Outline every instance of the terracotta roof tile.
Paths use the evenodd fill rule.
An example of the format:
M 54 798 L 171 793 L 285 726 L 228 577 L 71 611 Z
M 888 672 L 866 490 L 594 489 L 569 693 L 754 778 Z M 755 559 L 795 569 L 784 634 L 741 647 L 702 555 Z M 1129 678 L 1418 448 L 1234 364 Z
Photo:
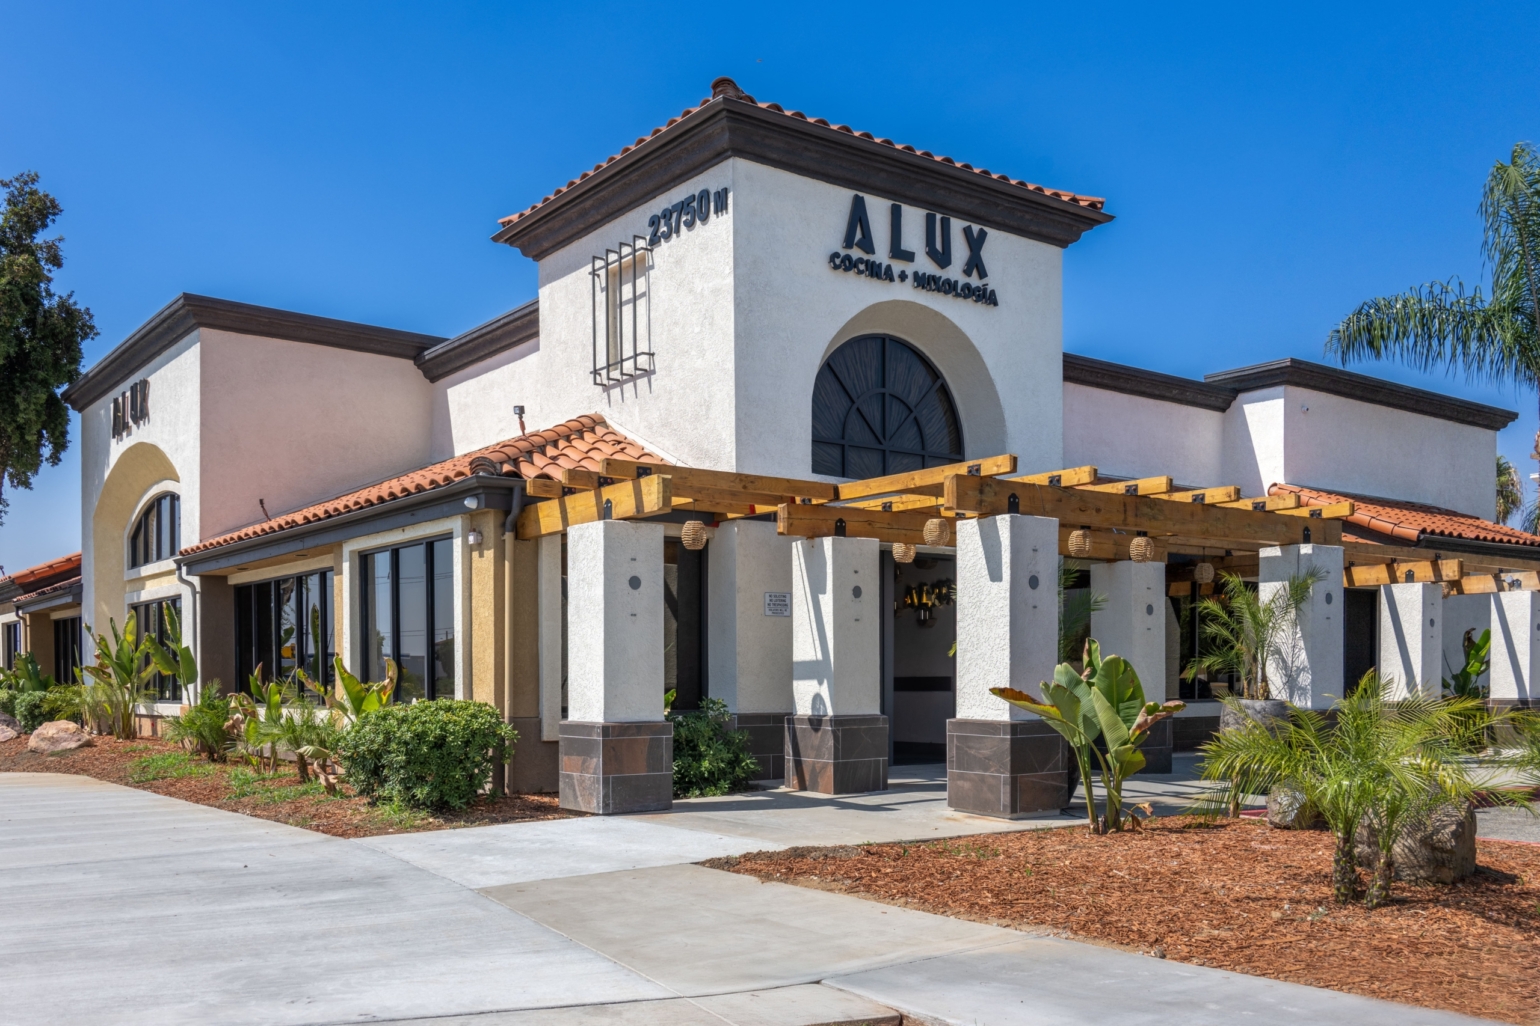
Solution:
M 14 604 L 20 605 L 35 599 L 74 588 L 79 586 L 82 579 L 78 573 L 70 578 L 26 594 L 18 596 L 12 600 Z
M 1534 547 L 1540 547 L 1540 536 L 1459 512 L 1427 504 L 1340 492 L 1331 492 L 1286 484 L 1273 484 L 1268 494 L 1297 493 L 1305 506 L 1320 506 L 1349 501 L 1355 503 L 1355 513 L 1344 521 L 1371 535 L 1379 535 L 1394 543 L 1415 544 L 1425 536 L 1431 536 Z
M 600 415 L 582 415 L 555 427 L 506 440 L 355 491 L 182 549 L 184 555 L 208 550 L 242 540 L 276 533 L 290 528 L 327 519 L 403 497 L 443 487 L 472 475 L 478 469 L 492 469 L 505 477 L 546 477 L 558 479 L 562 467 L 598 471 L 605 455 L 658 462 L 667 461 L 616 431 Z
M 623 156 L 716 101 L 729 98 L 752 104 L 762 109 L 869 140 L 1014 185 L 1018 187 L 1101 212 L 1105 202 L 1104 198 L 1053 189 L 956 161 L 948 156 L 938 156 L 927 150 L 917 150 L 914 146 L 897 144 L 890 139 L 875 137 L 869 132 L 857 132 L 847 125 L 832 125 L 824 118 L 809 118 L 800 111 L 787 111 L 776 103 L 761 103 L 742 91 L 729 79 L 718 79 L 713 85 L 713 94 L 653 131 L 595 166 L 592 171 L 586 171 L 524 210 L 499 219 L 499 223 L 505 227 L 515 223 L 565 192 L 619 157 Z
M 82 554 L 78 552 L 73 554 L 27 568 L 0 579 L 0 585 L 11 584 L 20 587 L 25 587 L 65 573 L 79 575 L 82 563 Z

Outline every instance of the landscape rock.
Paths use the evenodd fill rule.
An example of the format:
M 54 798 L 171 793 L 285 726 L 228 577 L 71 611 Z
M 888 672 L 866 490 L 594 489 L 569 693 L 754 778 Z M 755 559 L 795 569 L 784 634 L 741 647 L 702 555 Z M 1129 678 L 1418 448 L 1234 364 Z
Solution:
M 1477 823 L 1473 806 L 1468 803 L 1462 806 L 1442 805 L 1434 809 L 1430 815 L 1408 825 L 1393 848 L 1394 874 L 1396 880 L 1447 884 L 1473 875 L 1476 868 L 1476 843 Z M 1355 839 L 1359 864 L 1371 868 L 1379 861 L 1375 833 L 1367 823 L 1360 825 Z
M 51 721 L 41 725 L 32 733 L 28 743 L 28 751 L 47 754 L 76 749 L 91 744 L 90 735 L 85 729 L 70 721 Z
M 1223 703 L 1220 712 L 1220 731 L 1240 729 L 1251 721 L 1260 723 L 1271 731 L 1278 726 L 1288 725 L 1289 719 L 1289 707 L 1286 701 L 1279 700 L 1250 700 L 1242 699 Z
M 1277 829 L 1324 829 L 1324 822 L 1318 812 L 1312 807 L 1307 805 L 1302 793 L 1287 788 L 1277 787 L 1269 795 L 1267 801 L 1267 821 L 1270 826 Z
M 0 712 L 0 727 L 8 728 L 19 733 L 20 731 L 20 723 L 16 718 L 6 713 Z
M 19 731 L 7 726 L 0 724 L 0 742 L 5 742 L 13 739 L 19 736 Z

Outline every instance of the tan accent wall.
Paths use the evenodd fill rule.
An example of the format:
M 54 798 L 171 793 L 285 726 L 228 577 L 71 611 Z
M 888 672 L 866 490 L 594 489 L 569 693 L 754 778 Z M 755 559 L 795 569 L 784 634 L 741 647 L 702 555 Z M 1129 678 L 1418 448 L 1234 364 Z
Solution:
M 511 531 L 503 537 L 503 549 L 508 568 L 505 581 L 507 617 L 505 621 L 506 679 L 505 717 L 519 732 L 520 737 L 508 769 L 508 790 L 515 792 L 553 792 L 557 790 L 559 773 L 558 742 L 541 740 L 538 585 L 538 541 L 518 541 Z
M 163 451 L 150 443 L 141 442 L 130 446 L 118 457 L 99 494 L 90 521 L 92 540 L 90 571 L 92 578 L 93 606 L 83 613 L 84 621 L 99 633 L 108 632 L 108 620 L 115 620 L 121 628 L 126 615 L 125 598 L 127 589 L 124 577 L 126 568 L 125 533 L 146 490 L 162 480 L 182 481 L 179 473 Z
M 503 688 L 504 642 L 505 597 L 503 584 L 506 568 L 498 541 L 501 531 L 501 512 L 494 510 L 483 510 L 466 517 L 467 529 L 481 532 L 482 544 L 466 547 L 464 565 L 468 576 L 469 616 L 470 637 L 463 642 L 467 645 L 465 662 L 468 678 L 463 693 L 466 698 L 491 704 L 507 715 Z

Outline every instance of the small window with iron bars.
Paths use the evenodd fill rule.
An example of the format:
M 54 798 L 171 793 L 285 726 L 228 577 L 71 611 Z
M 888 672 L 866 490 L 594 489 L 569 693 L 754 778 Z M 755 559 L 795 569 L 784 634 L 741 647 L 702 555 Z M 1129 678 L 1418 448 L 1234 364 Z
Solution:
M 650 250 L 643 236 L 638 235 L 591 259 L 593 379 L 595 385 L 608 388 L 654 372 L 654 355 L 651 346 L 650 305 Z

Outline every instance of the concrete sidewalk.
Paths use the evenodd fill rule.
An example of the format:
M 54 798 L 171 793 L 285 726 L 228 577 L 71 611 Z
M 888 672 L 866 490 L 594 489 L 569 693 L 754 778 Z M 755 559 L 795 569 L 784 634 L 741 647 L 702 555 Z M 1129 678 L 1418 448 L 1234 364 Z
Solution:
M 1447 1026 L 1473 1020 L 951 919 L 811 889 L 770 884 L 689 864 L 702 858 L 794 843 L 840 843 L 980 832 L 980 821 L 949 813 L 920 779 L 914 791 L 836 800 L 773 794 L 762 818 L 742 798 L 692 804 L 663 816 L 554 821 L 345 841 L 74 776 L 0 773 L 0 866 L 5 866 L 2 1019 L 9 1024 L 307 1024 L 375 1022 L 589 1026 L 612 1023 L 767 1026 L 898 1021 L 982 1024 L 1100 1024 L 1111 1000 L 1124 1021 L 1218 1023 L 1242 1018 L 1263 1026 L 1296 1022 Z M 1022 826 L 982 821 L 996 831 Z

